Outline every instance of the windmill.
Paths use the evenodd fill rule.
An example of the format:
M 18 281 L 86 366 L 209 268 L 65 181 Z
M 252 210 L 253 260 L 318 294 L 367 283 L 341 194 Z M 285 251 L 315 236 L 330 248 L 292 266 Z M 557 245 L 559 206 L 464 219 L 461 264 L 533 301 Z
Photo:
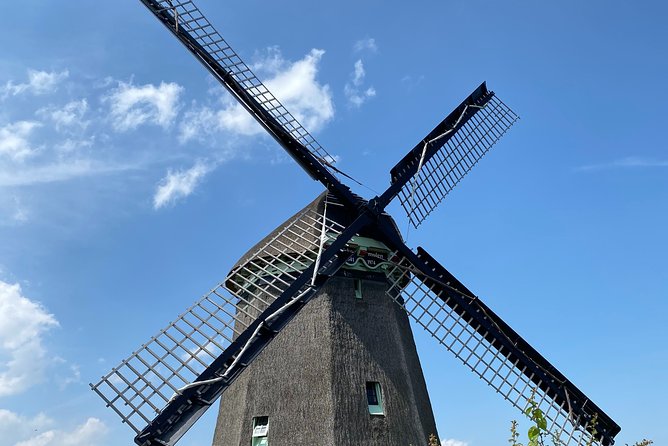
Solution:
M 423 248 L 414 251 L 405 244 L 386 208 L 397 197 L 413 226 L 417 228 L 467 173 L 518 118 L 483 82 L 391 170 L 391 186 L 369 201 L 353 193 L 338 177 L 347 176 L 336 167 L 333 159 L 266 88 L 190 0 L 140 0 L 226 88 L 311 177 L 327 189 L 316 200 L 279 227 L 241 258 L 223 282 L 91 387 L 136 433 L 135 441 L 139 446 L 173 445 L 222 396 L 214 444 L 363 444 L 360 440 L 384 438 L 391 445 L 410 437 L 422 442 L 436 430 L 407 318 L 413 319 L 506 400 L 523 412 L 534 404 L 544 412 L 547 429 L 566 444 L 584 444 L 591 440 L 610 446 L 621 428 L 583 393 Z M 358 437 L 334 437 L 318 443 L 299 439 L 303 430 L 335 430 L 338 422 Z M 263 394 L 277 392 L 285 397 L 285 380 L 299 383 L 289 389 L 288 401 L 263 401 Z M 320 426 L 295 422 L 291 427 L 280 414 L 299 415 L 310 423 L 327 418 Z M 325 400 L 318 404 L 320 388 L 317 378 L 328 379 Z M 292 441 L 280 440 L 287 432 L 294 436 Z M 359 410 L 369 410 L 362 423 Z M 322 360 L 324 341 L 329 358 Z

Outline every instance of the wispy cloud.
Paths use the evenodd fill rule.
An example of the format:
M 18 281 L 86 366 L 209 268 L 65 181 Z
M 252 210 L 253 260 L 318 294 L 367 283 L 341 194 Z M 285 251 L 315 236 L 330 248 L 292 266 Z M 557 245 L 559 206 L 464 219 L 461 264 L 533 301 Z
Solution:
M 468 443 L 460 440 L 452 439 L 444 439 L 442 440 L 441 441 L 441 446 L 468 446 Z
M 266 74 L 266 85 L 301 124 L 311 131 L 319 131 L 334 115 L 334 107 L 329 86 L 321 84 L 317 79 L 320 61 L 324 54 L 323 50 L 313 49 L 303 58 L 293 63 L 285 60 L 277 48 L 273 47 L 267 50 L 266 55 L 258 60 L 253 67 L 259 74 Z M 194 139 L 204 140 L 214 134 L 224 132 L 236 135 L 250 136 L 265 133 L 261 128 L 243 107 L 226 95 L 223 100 L 223 107 L 219 109 L 209 106 L 195 107 L 187 112 L 180 127 L 180 141 L 185 142 Z
M 0 186 L 5 207 L 0 214 L 0 223 L 4 226 L 32 222 L 39 211 L 21 203 L 26 186 L 32 187 L 32 193 L 40 193 L 36 186 L 88 177 L 97 179 L 104 175 L 151 167 L 168 159 L 190 160 L 190 168 L 169 170 L 153 192 L 153 206 L 158 209 L 175 203 L 191 194 L 210 171 L 231 158 L 254 156 L 240 149 L 244 145 L 232 144 L 229 140 L 265 133 L 246 111 L 218 88 L 203 101 L 204 106 L 193 105 L 186 113 L 182 113 L 185 89 L 176 83 L 167 81 L 139 84 L 129 81 L 85 79 L 55 96 L 34 97 L 29 102 L 13 97 L 23 93 L 41 94 L 55 90 L 69 75 L 69 71 L 57 72 L 29 70 L 28 81 L 13 80 L 0 87 L 0 94 L 7 96 L 5 114 L 11 119 L 14 108 L 34 117 L 0 121 Z M 333 118 L 335 112 L 330 87 L 318 79 L 319 67 L 325 51 L 314 49 L 297 61 L 286 60 L 277 48 L 269 48 L 253 65 L 279 99 L 307 129 L 317 131 Z M 178 117 L 182 118 L 177 132 L 181 143 L 196 140 L 204 144 L 190 146 L 187 152 L 181 147 L 165 151 L 168 136 L 162 129 L 170 132 Z M 140 132 L 127 133 L 141 126 L 147 127 Z M 214 161 L 205 164 L 195 159 L 209 159 Z
M 51 97 L 41 101 L 37 97 L 31 101 L 35 108 L 33 120 L 21 120 L 0 124 L 0 187 L 18 187 L 67 181 L 77 178 L 125 171 L 135 169 L 138 165 L 129 163 L 128 159 L 138 160 L 144 155 L 113 150 L 115 145 L 109 136 L 114 129 L 128 129 L 142 122 L 149 122 L 164 126 L 174 118 L 181 87 L 175 84 L 163 83 L 158 86 L 151 85 L 135 86 L 130 83 L 116 82 L 114 86 L 101 92 L 88 85 L 94 93 L 91 97 L 66 98 L 54 103 Z M 48 91 L 56 88 L 58 82 L 68 76 L 68 72 L 54 73 L 30 70 L 29 82 L 25 84 L 8 83 L 14 90 L 29 89 L 36 92 Z M 11 219 L 13 224 L 25 221 L 30 210 L 18 205 Z M 109 104 L 109 108 L 104 107 L 90 110 L 89 103 L 99 101 Z M 13 103 L 8 101 L 7 106 L 10 111 Z M 108 113 L 113 117 L 110 121 Z
M 364 78 L 366 74 L 361 60 L 357 60 L 355 64 L 354 65 L 353 77 L 352 81 L 354 85 L 360 85 L 364 79 Z
M 10 220 L 10 224 L 15 225 L 24 223 L 28 221 L 28 215 L 29 213 L 23 205 L 19 197 L 17 196 L 13 196 L 11 201 L 13 202 L 13 209 L 10 210 L 10 214 L 9 216 Z
M 358 59 L 354 65 L 354 69 L 351 75 L 350 81 L 345 84 L 344 88 L 344 92 L 349 104 L 355 107 L 359 107 L 365 103 L 368 100 L 376 95 L 376 89 L 372 86 L 364 88 L 363 85 L 366 74 L 362 60 Z
M 53 147 L 61 156 L 64 154 L 72 154 L 80 150 L 80 149 L 91 148 L 95 141 L 95 136 L 72 135 L 74 137 L 68 137 L 58 142 L 54 142 Z
M 6 157 L 15 161 L 21 161 L 35 153 L 36 149 L 30 142 L 30 138 L 34 130 L 42 125 L 34 121 L 17 121 L 0 127 L 0 157 Z
M 212 167 L 199 160 L 194 166 L 186 170 L 172 171 L 168 171 L 167 175 L 161 180 L 157 187 L 153 200 L 154 209 L 158 209 L 173 204 L 177 201 L 186 197 L 193 193 L 195 189 L 200 183 L 206 174 L 212 170 Z
M 35 70 L 28 70 L 28 80 L 24 83 L 15 83 L 11 81 L 7 82 L 1 90 L 3 98 L 19 95 L 25 93 L 30 93 L 36 95 L 46 94 L 55 92 L 62 81 L 68 78 L 69 74 L 67 70 L 60 72 L 51 72 Z
M 0 438 L 2 438 L 6 445 L 13 445 L 17 442 L 33 436 L 35 432 L 41 432 L 52 427 L 56 423 L 50 418 L 46 414 L 40 413 L 33 417 L 24 416 L 6 409 L 0 409 Z
M 657 168 L 668 167 L 668 160 L 661 160 L 649 158 L 637 157 L 627 157 L 605 163 L 586 165 L 575 168 L 576 171 L 590 171 L 614 169 L 648 168 Z
M 183 88 L 179 84 L 162 82 L 157 86 L 150 84 L 136 86 L 131 83 L 119 82 L 118 87 L 111 92 L 104 100 L 110 104 L 110 117 L 114 128 L 119 131 L 126 131 L 134 129 L 143 124 L 153 124 L 166 128 L 171 125 L 178 113 L 179 101 Z
M 15 443 L 14 446 L 85 446 L 103 444 L 103 437 L 107 434 L 108 430 L 107 426 L 100 420 L 96 418 L 88 418 L 84 423 L 75 427 L 72 431 L 67 431 L 60 429 L 52 429 L 27 439 Z
M 113 173 L 137 169 L 137 165 L 127 164 L 120 164 L 112 162 L 105 162 L 92 159 L 70 159 L 66 161 L 61 161 L 55 160 L 49 163 L 41 165 L 27 167 L 20 169 L 4 168 L 0 167 L 0 187 L 7 186 L 26 186 L 66 181 L 82 177 Z
M 32 187 L 90 177 L 100 184 L 103 176 L 148 167 L 155 162 L 179 155 L 164 149 L 164 129 L 168 129 L 178 116 L 183 88 L 172 81 L 141 85 L 111 79 L 100 85 L 96 79 L 83 79 L 73 88 L 64 89 L 57 95 L 45 95 L 57 90 L 69 75 L 69 71 L 55 72 L 29 70 L 28 81 L 12 80 L 0 86 L 0 95 L 4 95 L 3 112 L 0 122 L 0 225 L 13 226 L 34 221 L 32 217 L 42 212 L 22 203 L 36 201 L 32 199 L 25 200 L 28 186 L 32 188 L 32 197 L 48 190 Z M 123 135 L 141 125 L 154 126 L 139 135 Z M 20 95 L 32 95 L 27 102 Z
M 21 202 L 17 196 L 8 196 L 8 194 L 0 194 L 0 229 L 8 227 L 17 227 L 26 224 L 29 220 L 30 212 L 21 203 Z
M 378 52 L 378 47 L 374 38 L 366 38 L 358 40 L 354 44 L 352 49 L 356 52 L 369 51 L 373 53 Z
M 51 314 L 41 305 L 22 295 L 20 284 L 10 284 L 0 280 L 0 397 L 18 394 L 38 383 L 42 380 L 47 363 L 46 350 L 43 344 L 43 337 L 49 330 L 60 325 L 55 317 Z
M 85 120 L 84 117 L 88 109 L 88 102 L 85 98 L 83 99 L 71 101 L 62 106 L 57 106 L 53 105 L 39 109 L 37 115 L 47 119 L 54 123 L 55 127 L 58 131 L 71 127 L 84 128 L 88 126 L 90 122 Z
M 55 361 L 61 364 L 68 365 L 64 369 L 64 373 L 58 374 L 60 375 L 54 377 L 57 382 L 60 389 L 62 390 L 69 386 L 69 385 L 76 384 L 81 382 L 81 372 L 79 364 L 70 363 L 62 358 L 58 357 Z
M 405 88 L 409 91 L 413 90 L 416 87 L 424 81 L 424 75 L 405 75 L 405 76 L 401 78 L 401 82 Z

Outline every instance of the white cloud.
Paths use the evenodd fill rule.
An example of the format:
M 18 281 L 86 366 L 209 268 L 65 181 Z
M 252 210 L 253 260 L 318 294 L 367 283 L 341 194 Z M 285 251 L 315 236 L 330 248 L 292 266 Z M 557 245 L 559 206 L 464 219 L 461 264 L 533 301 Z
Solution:
M 12 221 L 16 223 L 25 223 L 28 219 L 28 211 L 23 207 L 20 199 L 16 196 L 13 197 L 14 205 L 14 210 L 11 216 Z
M 32 121 L 18 121 L 16 122 L 7 124 L 0 128 L 0 156 L 4 156 L 16 161 L 21 161 L 35 153 L 36 149 L 31 145 L 29 139 L 34 130 L 42 125 L 40 123 Z
M 301 60 L 291 63 L 283 59 L 277 48 L 269 48 L 266 56 L 253 65 L 253 69 L 267 74 L 267 79 L 264 83 L 269 89 L 304 127 L 312 131 L 320 130 L 334 115 L 334 107 L 329 86 L 319 83 L 317 79 L 319 62 L 324 54 L 323 50 L 313 49 Z M 247 136 L 265 133 L 262 129 L 243 107 L 227 95 L 222 109 L 216 110 L 206 106 L 193 109 L 186 113 L 180 129 L 180 141 L 185 142 L 192 139 L 202 139 L 216 132 L 229 132 L 234 134 Z
M 636 157 L 625 157 L 611 162 L 605 163 L 582 166 L 574 169 L 578 171 L 587 171 L 611 169 L 622 168 L 655 168 L 668 167 L 668 160 L 660 160 L 648 158 Z
M 46 351 L 42 343 L 44 334 L 51 329 L 59 325 L 54 316 L 46 311 L 43 306 L 23 296 L 19 284 L 10 284 L 0 280 L 0 397 L 21 393 L 41 380 L 46 366 Z
M 445 440 L 441 440 L 441 446 L 468 446 L 468 443 L 466 442 L 454 439 L 443 439 Z
M 375 53 L 378 49 L 376 42 L 374 38 L 366 38 L 357 41 L 354 43 L 353 48 L 355 52 L 368 51 Z
M 166 176 L 160 182 L 154 195 L 153 201 L 154 209 L 158 209 L 174 203 L 178 200 L 186 197 L 193 193 L 205 175 L 211 171 L 212 167 L 206 165 L 199 160 L 192 168 L 185 170 L 173 171 L 169 170 Z
M 179 101 L 183 88 L 179 84 L 161 82 L 159 86 L 148 84 L 140 86 L 135 86 L 130 83 L 120 82 L 118 87 L 104 99 L 110 104 L 110 115 L 113 127 L 120 132 L 134 129 L 143 124 L 150 123 L 166 128 L 170 126 L 178 113 Z
M 7 186 L 26 186 L 66 181 L 71 179 L 95 175 L 114 173 L 136 169 L 136 166 L 112 163 L 107 163 L 89 159 L 70 159 L 65 161 L 56 161 L 45 165 L 28 167 L 19 169 L 7 168 L 0 168 L 0 187 Z
M 424 81 L 425 76 L 423 75 L 404 75 L 406 76 L 402 77 L 401 82 L 407 90 L 411 91 L 412 90 Z
M 181 140 L 185 140 L 185 134 L 193 135 L 193 131 L 202 131 L 207 132 L 204 126 L 211 125 L 211 130 L 222 131 L 226 131 L 240 135 L 248 136 L 252 135 L 261 134 L 263 131 L 259 125 L 243 107 L 231 98 L 227 98 L 223 109 L 215 111 L 207 107 L 203 107 L 194 114 L 187 114 L 184 119 L 186 126 L 196 125 L 196 130 L 184 131 L 181 136 Z
M 267 86 L 302 125 L 311 131 L 317 131 L 334 116 L 334 109 L 330 90 L 328 85 L 320 85 L 317 81 L 318 65 L 325 52 L 319 49 L 312 49 L 308 55 L 293 64 L 286 70 L 277 72 L 273 78 L 267 80 Z
M 80 366 L 77 364 L 70 363 L 66 360 L 60 357 L 56 357 L 53 361 L 55 363 L 64 366 L 58 372 L 57 374 L 52 374 L 52 381 L 57 382 L 60 389 L 63 390 L 71 384 L 81 383 L 81 375 Z
M 252 70 L 257 74 L 266 74 L 270 75 L 285 70 L 289 63 L 283 57 L 279 46 L 272 46 L 264 49 L 264 51 L 256 51 L 253 62 L 251 65 Z
M 5 445 L 14 444 L 23 439 L 28 438 L 36 432 L 40 432 L 53 426 L 54 421 L 44 414 L 41 413 L 32 418 L 25 417 L 5 409 L 0 409 L 0 436 L 3 440 Z
M 184 143 L 193 140 L 204 140 L 205 136 L 209 135 L 220 128 L 220 119 L 217 112 L 206 106 L 198 108 L 194 108 L 186 112 L 179 127 L 179 142 Z
M 366 74 L 362 60 L 358 59 L 355 63 L 353 72 L 351 74 L 351 80 L 345 84 L 344 91 L 350 105 L 355 107 L 359 107 L 365 103 L 369 99 L 375 96 L 376 92 L 373 86 L 367 87 L 365 90 L 362 85 L 364 81 Z
M 25 440 L 15 443 L 14 446 L 83 446 L 98 445 L 102 443 L 102 438 L 107 434 L 108 430 L 107 426 L 100 420 L 96 418 L 88 418 L 84 423 L 76 427 L 70 431 L 66 431 L 54 429 L 44 432 Z
M 18 207 L 17 207 L 12 217 L 13 220 L 19 223 L 23 223 L 27 221 L 28 220 L 27 213 L 24 208 Z
M 14 193 L 4 193 L 0 192 L 0 227 L 15 227 L 23 225 L 29 220 L 30 214 L 27 208 L 23 205 L 22 198 L 18 195 Z M 0 268 L 0 276 L 2 276 L 2 272 Z M 2 174 L 0 171 L 0 177 Z
M 41 109 L 37 111 L 38 115 L 49 118 L 55 125 L 57 130 L 69 127 L 76 126 L 80 128 L 84 128 L 88 126 L 89 122 L 83 119 L 88 109 L 88 103 L 85 98 L 80 100 L 71 101 L 61 107 L 52 106 Z
M 0 122 L 0 187 L 28 186 L 58 182 L 89 176 L 130 170 L 146 164 L 156 157 L 151 151 L 155 146 L 145 148 L 138 143 L 133 150 L 118 150 L 114 137 L 118 137 L 114 132 L 110 132 L 112 122 L 108 115 L 109 109 L 113 110 L 120 126 L 130 128 L 133 120 L 164 124 L 172 120 L 176 109 L 175 102 L 180 90 L 176 84 L 149 85 L 136 87 L 128 84 L 117 83 L 113 89 L 95 93 L 93 97 L 81 96 L 56 102 L 33 99 L 35 119 Z M 11 214 L 8 207 L 0 211 L 0 224 L 15 224 L 26 220 L 29 214 L 25 208 L 16 204 L 16 212 Z M 107 106 L 93 109 L 90 104 L 98 102 L 100 98 Z M 42 80 L 40 85 L 49 83 Z
M 362 60 L 357 60 L 354 66 L 353 78 L 352 81 L 354 85 L 359 86 L 363 81 L 366 74 L 363 65 Z
M 75 152 L 81 149 L 88 148 L 92 147 L 95 140 L 95 135 L 90 137 L 84 137 L 66 138 L 60 142 L 54 143 L 54 149 L 62 154 L 66 154 Z
M 2 90 L 3 92 L 3 97 L 14 96 L 24 93 L 31 93 L 37 95 L 52 93 L 56 91 L 59 83 L 66 79 L 70 75 L 67 70 L 60 72 L 51 72 L 32 70 L 28 70 L 28 82 L 16 84 L 10 81 L 6 83 Z

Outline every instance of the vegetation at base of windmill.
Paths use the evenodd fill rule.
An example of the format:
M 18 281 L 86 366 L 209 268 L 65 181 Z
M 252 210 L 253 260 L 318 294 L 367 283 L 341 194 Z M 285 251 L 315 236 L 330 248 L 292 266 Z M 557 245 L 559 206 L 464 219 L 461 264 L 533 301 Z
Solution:
M 440 443 L 436 436 L 433 433 L 429 435 L 428 442 L 427 446 L 440 446 Z M 409 444 L 409 446 L 413 446 L 413 444 Z
M 527 446 L 548 446 L 545 442 L 545 436 L 549 435 L 552 441 L 553 446 L 567 446 L 567 444 L 560 439 L 558 435 L 550 433 L 547 429 L 547 421 L 542 410 L 538 406 L 532 397 L 529 401 L 529 405 L 525 411 L 525 415 L 534 423 L 527 432 L 528 440 Z M 508 441 L 511 446 L 525 446 L 519 442 L 520 436 L 518 429 L 518 422 L 514 419 L 511 423 L 511 436 Z M 596 446 L 595 440 L 597 433 L 596 427 L 598 415 L 596 413 L 592 418 L 589 432 L 591 435 L 584 446 Z M 625 446 L 649 446 L 653 444 L 652 440 L 643 439 L 631 445 L 626 444 Z

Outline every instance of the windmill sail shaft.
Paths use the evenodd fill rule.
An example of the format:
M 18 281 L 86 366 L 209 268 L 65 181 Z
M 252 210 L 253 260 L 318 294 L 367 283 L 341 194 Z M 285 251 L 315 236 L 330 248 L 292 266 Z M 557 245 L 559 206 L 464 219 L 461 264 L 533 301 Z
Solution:
M 209 71 L 246 109 L 253 117 L 289 154 L 312 178 L 318 181 L 344 201 L 354 206 L 355 200 L 348 187 L 342 184 L 326 166 L 333 164 L 335 160 L 313 137 L 265 86 L 216 30 L 191 0 L 140 0 Z
M 141 446 L 149 446 L 155 444 L 173 445 L 223 392 L 242 371 L 245 366 L 268 344 L 278 331 L 290 321 L 315 293 L 326 279 L 321 276 L 315 286 L 307 287 L 314 273 L 315 262 L 307 269 L 238 337 L 196 380 L 204 382 L 214 380 L 211 384 L 207 384 L 200 387 L 192 387 L 167 404 L 155 420 L 136 437 L 135 442 Z M 369 218 L 364 214 L 347 228 L 321 255 L 321 266 L 320 275 L 329 276 L 336 272 L 347 261 L 347 256 L 338 255 L 347 242 L 363 227 L 369 223 Z M 242 353 L 240 365 L 227 374 L 228 367 L 235 362 L 233 358 Z M 294 305 L 287 305 L 304 287 L 308 288 Z M 262 335 L 251 339 L 260 325 L 264 324 Z M 266 323 L 267 317 L 281 311 L 270 324 Z M 222 380 L 215 379 L 224 376 Z M 248 341 L 253 342 L 247 346 Z
M 137 433 L 135 442 L 142 446 L 175 444 L 234 380 L 246 366 L 300 310 L 332 274 L 344 264 L 349 254 L 341 250 L 357 232 L 372 220 L 364 213 L 342 232 L 338 232 L 334 223 L 325 223 L 325 231 L 330 237 L 330 245 L 320 253 L 319 271 L 314 282 L 315 254 L 310 245 L 313 241 L 296 232 L 296 228 L 306 225 L 324 227 L 301 215 L 257 253 L 258 258 L 268 259 L 263 274 L 253 278 L 244 267 L 236 270 L 226 284 L 226 290 L 233 294 L 232 298 L 225 297 L 220 290 L 215 290 L 97 383 L 92 387 Z M 285 246 L 299 243 L 304 254 L 295 254 Z M 281 259 L 280 263 L 272 261 L 272 258 Z M 292 267 L 309 263 L 307 267 Z M 304 234 L 310 229 L 301 227 Z
M 591 436 L 592 428 L 596 431 L 596 440 L 606 445 L 613 444 L 615 435 L 620 431 L 620 427 L 538 352 L 424 250 L 419 247 L 417 255 L 405 247 L 399 246 L 399 256 L 395 269 L 388 274 L 393 282 L 388 294 L 407 310 L 408 314 L 482 379 L 523 412 L 534 400 L 550 422 L 548 429 L 566 444 L 585 444 Z
M 403 158 L 391 171 L 391 187 L 378 199 L 383 207 L 398 195 L 401 204 L 414 227 L 419 226 L 457 184 L 518 119 L 517 115 L 504 104 L 483 83 L 473 92 Z

